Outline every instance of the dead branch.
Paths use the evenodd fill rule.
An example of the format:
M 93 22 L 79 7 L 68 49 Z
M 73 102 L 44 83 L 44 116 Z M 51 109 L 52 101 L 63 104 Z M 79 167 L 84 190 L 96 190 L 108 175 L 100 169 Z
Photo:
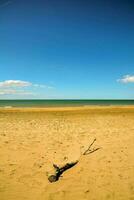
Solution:
M 91 144 L 90 144 L 88 148 L 82 155 L 87 155 L 92 153 L 100 149 L 101 148 L 95 148 L 91 149 L 92 145 L 95 143 L 96 139 L 96 137 Z
M 54 164 L 53 165 L 54 169 L 55 167 L 55 174 L 49 176 L 48 179 L 50 182 L 54 182 L 58 181 L 63 172 L 69 169 L 78 163 L 78 159 L 77 161 L 65 164 L 62 168 L 61 166 L 61 168 Z
M 55 170 L 55 174 L 49 176 L 48 178 L 49 182 L 52 182 L 50 183 L 58 181 L 61 176 L 63 173 L 65 171 L 71 168 L 76 165 L 79 161 L 78 159 L 77 161 L 69 163 L 67 163 L 62 167 L 58 167 L 57 165 L 53 164 L 53 166 Z M 87 155 L 92 153 L 100 149 L 101 148 L 95 148 L 91 149 L 92 146 L 96 140 L 95 138 L 91 144 L 90 144 L 88 148 L 82 155 Z

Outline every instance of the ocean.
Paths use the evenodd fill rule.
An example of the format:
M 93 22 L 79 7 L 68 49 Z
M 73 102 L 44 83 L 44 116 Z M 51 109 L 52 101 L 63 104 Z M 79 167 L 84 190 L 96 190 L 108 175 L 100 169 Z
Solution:
M 60 107 L 79 106 L 83 106 L 96 105 L 103 106 L 108 105 L 106 106 L 115 105 L 134 105 L 134 100 L 0 100 L 0 107 Z

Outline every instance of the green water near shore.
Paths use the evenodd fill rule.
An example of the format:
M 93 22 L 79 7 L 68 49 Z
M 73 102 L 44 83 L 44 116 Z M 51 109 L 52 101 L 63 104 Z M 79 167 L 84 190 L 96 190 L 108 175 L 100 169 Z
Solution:
M 33 107 L 55 107 L 78 106 L 98 105 L 102 106 L 109 105 L 134 105 L 134 100 L 0 100 L 0 107 Z

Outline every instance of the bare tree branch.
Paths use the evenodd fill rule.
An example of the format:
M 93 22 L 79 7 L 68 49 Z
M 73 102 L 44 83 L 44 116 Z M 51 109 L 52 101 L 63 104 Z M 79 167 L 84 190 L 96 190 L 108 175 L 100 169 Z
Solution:
M 92 145 L 95 143 L 96 139 L 96 137 L 91 144 L 90 144 L 88 148 L 82 155 L 87 155 L 92 153 L 100 149 L 101 148 L 97 148 L 91 149 Z

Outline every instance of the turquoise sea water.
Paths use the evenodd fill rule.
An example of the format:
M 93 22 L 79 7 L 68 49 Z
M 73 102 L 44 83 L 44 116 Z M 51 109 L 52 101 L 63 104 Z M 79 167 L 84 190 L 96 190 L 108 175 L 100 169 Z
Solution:
M 108 105 L 134 105 L 134 100 L 0 100 L 0 107 L 33 107 L 56 107 L 73 106 L 82 106 L 95 105 L 99 105 L 103 106 Z

